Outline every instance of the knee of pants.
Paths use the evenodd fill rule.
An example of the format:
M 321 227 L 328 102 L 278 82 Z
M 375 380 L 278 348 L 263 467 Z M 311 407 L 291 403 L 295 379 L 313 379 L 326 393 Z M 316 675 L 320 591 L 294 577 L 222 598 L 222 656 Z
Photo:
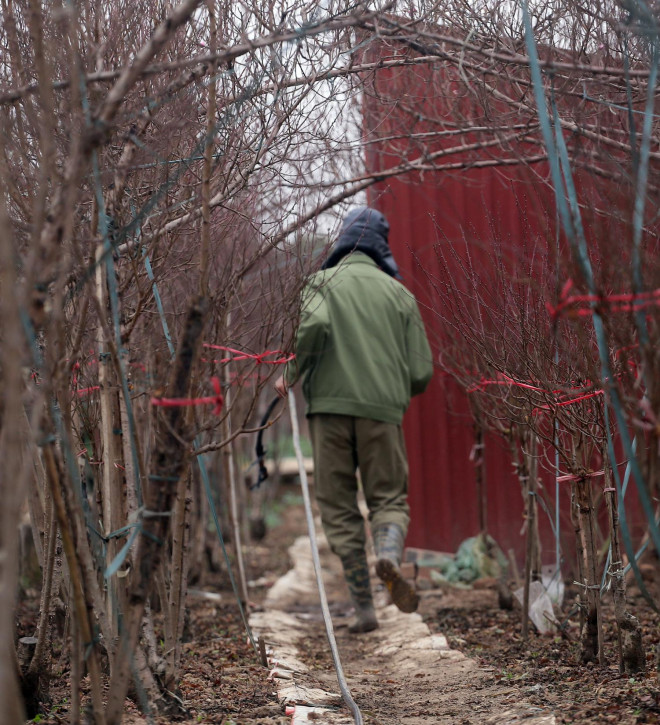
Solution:
M 341 527 L 323 522 L 323 529 L 331 551 L 336 555 L 342 558 L 351 554 L 357 551 L 365 551 L 366 539 L 364 525 L 352 527 Z

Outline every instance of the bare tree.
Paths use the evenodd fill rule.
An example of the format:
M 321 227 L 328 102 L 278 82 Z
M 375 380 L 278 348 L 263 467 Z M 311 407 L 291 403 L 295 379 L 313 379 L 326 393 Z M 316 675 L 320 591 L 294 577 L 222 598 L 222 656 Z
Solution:
M 10 523 L 26 498 L 43 563 L 44 605 L 35 654 L 23 673 L 47 688 L 52 601 L 60 593 L 73 615 L 70 648 L 74 708 L 78 707 L 83 663 L 89 670 L 95 721 L 119 722 L 129 678 L 136 678 L 157 710 L 179 706 L 154 675 L 165 673 L 169 687 L 178 680 L 178 653 L 164 663 L 154 643 L 148 603 L 157 597 L 166 612 L 169 643 L 179 640 L 185 601 L 187 563 L 192 512 L 190 483 L 196 457 L 222 449 L 254 425 L 257 400 L 269 376 L 258 353 L 290 344 L 300 288 L 323 244 L 319 217 L 389 178 L 438 172 L 459 177 L 470 169 L 509 168 L 521 183 L 547 184 L 539 170 L 552 161 L 534 91 L 535 60 L 526 48 L 523 19 L 507 2 L 325 3 L 206 2 L 81 4 L 2 0 L 3 22 L 0 28 L 0 223 L 2 227 L 2 410 L 0 443 L 15 486 L 3 510 L 2 573 L 5 595 L 15 590 L 17 553 Z M 629 284 L 619 265 L 606 265 L 617 239 L 597 234 L 639 207 L 639 166 L 649 169 L 642 197 L 655 198 L 654 152 L 637 142 L 636 114 L 646 109 L 653 43 L 639 28 L 655 27 L 650 13 L 602 1 L 584 10 L 558 0 L 533 4 L 532 25 L 556 130 L 570 136 L 569 157 L 576 176 L 589 181 L 623 179 L 614 203 L 604 192 L 593 211 L 598 300 L 568 244 L 530 247 L 525 272 L 553 270 L 552 285 L 526 289 L 509 258 L 487 250 L 475 266 L 469 233 L 456 259 L 468 282 L 443 321 L 448 339 L 469 329 L 463 346 L 452 346 L 447 358 L 467 387 L 499 375 L 520 382 L 533 380 L 537 391 L 510 386 L 480 396 L 479 409 L 498 430 L 516 430 L 516 445 L 532 436 L 554 442 L 553 427 L 529 422 L 543 405 L 571 431 L 590 427 L 555 395 L 608 387 L 592 351 L 594 336 L 579 315 L 554 336 L 545 301 L 566 315 L 586 293 L 592 308 Z M 645 335 L 638 316 L 626 328 L 605 322 L 613 346 L 639 345 L 640 355 L 624 353 L 643 368 L 645 417 L 641 419 L 639 379 L 625 371 L 617 379 L 627 417 L 646 424 L 659 413 L 655 308 L 649 307 Z M 649 219 L 622 224 L 635 241 L 626 255 L 647 277 L 634 280 L 636 294 L 656 288 Z M 2 697 L 19 712 L 17 663 L 11 650 L 2 660 Z M 495 265 L 504 304 L 481 298 L 475 283 L 487 259 Z M 231 363 L 236 383 L 227 406 L 212 381 Z M 63 587 L 54 559 L 61 541 L 70 581 Z M 13 606 L 6 601 L 0 624 L 8 644 Z M 101 692 L 107 668 L 114 689 L 106 708 Z M 534 215 L 555 215 L 546 203 L 529 198 Z M 574 279 L 574 292 L 559 300 L 555 287 Z M 561 446 L 568 470 L 579 472 L 569 448 Z M 204 344 L 255 354 L 246 360 Z M 647 470 L 657 477 L 657 465 L 649 446 Z M 494 333 L 507 322 L 507 345 Z M 579 200 L 574 216 L 598 196 Z M 129 625 L 119 636 L 118 611 Z M 157 588 L 146 574 L 157 565 Z M 406 80 L 417 73 L 416 94 Z M 448 300 L 445 280 L 435 285 Z

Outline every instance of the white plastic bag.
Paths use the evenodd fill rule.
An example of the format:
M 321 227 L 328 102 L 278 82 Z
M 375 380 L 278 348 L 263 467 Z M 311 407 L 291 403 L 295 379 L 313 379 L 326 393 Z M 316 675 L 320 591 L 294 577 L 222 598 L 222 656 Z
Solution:
M 542 566 L 541 574 L 543 586 L 546 592 L 553 603 L 560 608 L 563 602 L 565 587 L 563 579 L 561 575 L 561 571 L 556 570 L 552 565 Z
M 544 634 L 555 631 L 556 627 L 553 623 L 555 619 L 552 606 L 552 602 L 542 582 L 540 581 L 534 581 L 530 583 L 529 596 L 529 617 L 540 633 Z M 521 604 L 523 604 L 524 596 L 524 587 L 521 587 L 513 593 Z

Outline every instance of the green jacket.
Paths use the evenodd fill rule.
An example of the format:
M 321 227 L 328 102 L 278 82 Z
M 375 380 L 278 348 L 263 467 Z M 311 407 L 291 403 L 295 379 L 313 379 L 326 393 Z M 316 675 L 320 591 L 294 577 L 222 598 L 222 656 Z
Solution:
M 289 385 L 301 377 L 308 415 L 327 413 L 348 415 L 399 424 L 412 396 L 423 392 L 431 379 L 433 369 L 431 352 L 417 304 L 412 294 L 400 283 L 382 271 L 370 257 L 360 252 L 353 252 L 334 267 L 318 272 L 311 277 L 303 293 L 301 316 L 296 343 L 296 359 L 287 366 L 285 378 Z

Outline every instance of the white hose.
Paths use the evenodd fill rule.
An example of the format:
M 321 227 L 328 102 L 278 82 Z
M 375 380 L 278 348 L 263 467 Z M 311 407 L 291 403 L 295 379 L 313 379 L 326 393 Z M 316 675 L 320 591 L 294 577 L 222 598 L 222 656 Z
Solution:
M 362 715 L 349 690 L 344 675 L 335 638 L 324 586 L 313 517 L 307 477 L 301 448 L 295 396 L 292 389 L 288 389 L 288 396 L 293 440 L 299 471 L 314 566 L 324 622 L 340 689 L 344 701 L 352 713 L 356 725 L 363 725 Z

